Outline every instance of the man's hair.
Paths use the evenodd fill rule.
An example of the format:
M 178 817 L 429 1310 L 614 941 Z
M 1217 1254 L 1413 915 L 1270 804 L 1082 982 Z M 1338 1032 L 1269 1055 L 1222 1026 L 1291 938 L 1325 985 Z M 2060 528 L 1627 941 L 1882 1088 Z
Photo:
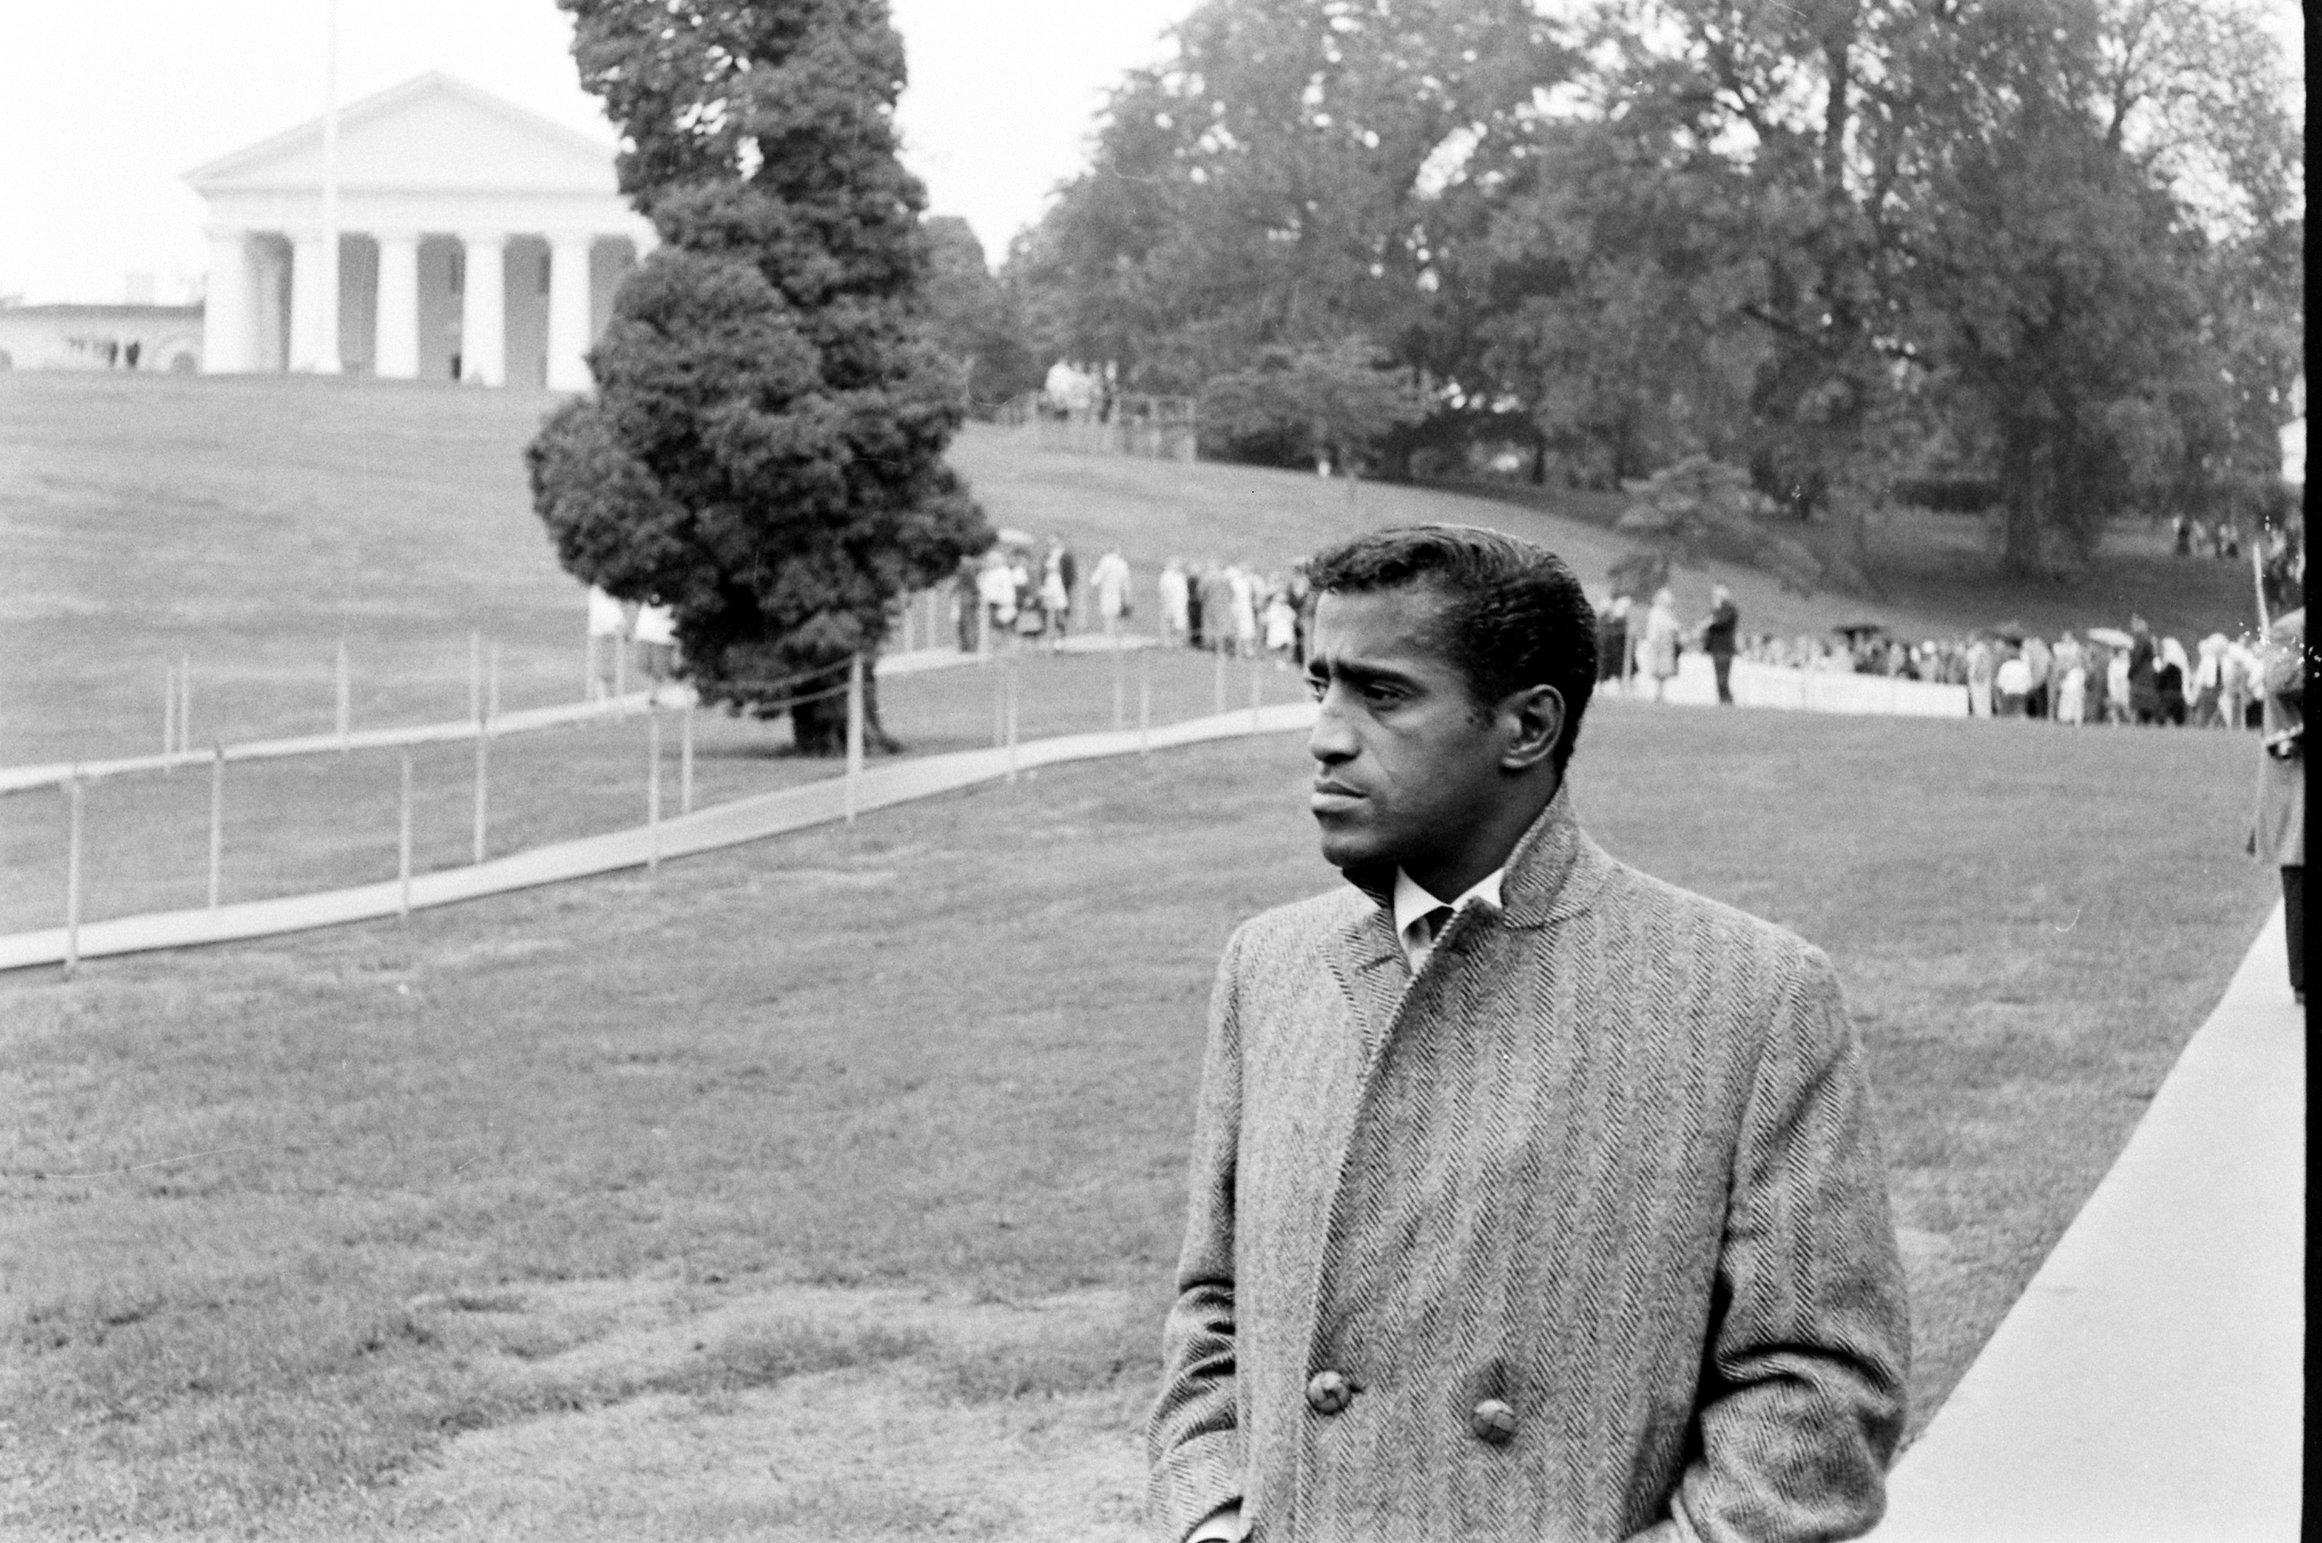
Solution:
M 1429 524 L 1374 531 L 1323 551 L 1308 562 L 1308 574 L 1315 593 L 1366 593 L 1415 586 L 1431 587 L 1443 602 L 1432 641 L 1462 674 L 1480 715 L 1514 692 L 1540 684 L 1556 688 L 1564 703 L 1565 722 L 1551 761 L 1560 774 L 1570 758 L 1597 674 L 1596 614 L 1576 576 L 1564 561 L 1540 546 L 1485 528 Z

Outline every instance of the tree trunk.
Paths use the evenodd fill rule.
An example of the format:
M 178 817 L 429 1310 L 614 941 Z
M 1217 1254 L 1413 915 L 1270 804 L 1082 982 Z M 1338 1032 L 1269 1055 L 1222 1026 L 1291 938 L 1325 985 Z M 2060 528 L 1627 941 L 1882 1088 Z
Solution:
M 793 705 L 789 710 L 795 746 L 800 754 L 827 757 L 843 756 L 846 748 L 847 700 L 843 690 Z M 905 748 L 885 731 L 879 713 L 875 665 L 867 660 L 864 679 L 864 735 L 866 751 L 897 755 Z
M 2049 515 L 2052 496 L 2048 451 L 2041 425 L 2022 419 L 2013 419 L 2002 425 L 2000 532 L 2000 553 L 2003 572 L 2012 577 L 2035 577 L 2041 574 L 2041 533 Z

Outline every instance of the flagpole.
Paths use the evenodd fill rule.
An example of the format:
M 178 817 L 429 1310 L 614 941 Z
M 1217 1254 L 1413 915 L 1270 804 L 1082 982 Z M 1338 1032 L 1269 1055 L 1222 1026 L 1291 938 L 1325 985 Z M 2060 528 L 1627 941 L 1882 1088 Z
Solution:
M 325 103 L 323 122 L 323 158 L 321 195 L 322 251 L 318 316 L 321 333 L 315 367 L 318 374 L 338 374 L 343 369 L 340 354 L 340 236 L 338 202 L 338 116 L 337 87 L 338 0 L 325 0 L 326 20 Z

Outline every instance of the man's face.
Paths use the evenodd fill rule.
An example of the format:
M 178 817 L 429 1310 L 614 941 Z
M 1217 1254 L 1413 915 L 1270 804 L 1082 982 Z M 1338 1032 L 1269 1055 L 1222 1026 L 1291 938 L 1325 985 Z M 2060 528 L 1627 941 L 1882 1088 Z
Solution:
M 1428 586 L 1408 586 L 1374 592 L 1322 594 L 1317 606 L 1307 680 L 1321 708 L 1308 748 L 1318 764 L 1310 804 L 1320 827 L 1323 857 L 1340 868 L 1393 863 L 1424 885 L 1435 875 L 1459 868 L 1466 849 L 1508 790 L 1502 762 L 1509 736 L 1498 720 L 1481 721 L 1462 673 L 1428 638 L 1444 601 Z

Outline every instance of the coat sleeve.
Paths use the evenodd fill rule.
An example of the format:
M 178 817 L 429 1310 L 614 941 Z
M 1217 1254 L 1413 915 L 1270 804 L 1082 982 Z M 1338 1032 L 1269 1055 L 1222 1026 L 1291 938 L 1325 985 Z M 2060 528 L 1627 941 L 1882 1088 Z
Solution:
M 1804 950 L 1777 1001 L 1773 1024 L 1744 1108 L 1699 1399 L 1699 1445 L 1674 1498 L 1669 1530 L 1691 1543 L 1851 1538 L 1868 1531 L 1884 1512 L 1885 1471 L 1903 1432 L 1909 1336 L 1905 1290 L 1859 1041 L 1843 1011 L 1834 972 L 1820 951 Z
M 1162 1388 L 1145 1427 L 1150 1471 L 1148 1510 L 1165 1538 L 1183 1540 L 1201 1521 L 1240 1498 L 1244 1480 L 1244 1446 L 1238 1394 L 1235 1307 L 1235 1191 L 1241 1107 L 1241 1043 L 1238 984 L 1244 934 L 1238 931 L 1227 947 L 1212 996 L 1209 1030 L 1193 1140 L 1186 1229 L 1176 1277 L 1177 1294 L 1164 1322 Z

